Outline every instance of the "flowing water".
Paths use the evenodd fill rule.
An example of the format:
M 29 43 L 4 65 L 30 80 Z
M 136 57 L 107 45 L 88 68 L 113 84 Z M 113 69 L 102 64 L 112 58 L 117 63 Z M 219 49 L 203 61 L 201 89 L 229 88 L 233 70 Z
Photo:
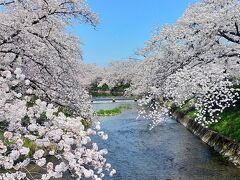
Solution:
M 144 119 L 136 119 L 137 115 L 137 107 L 135 103 L 128 103 L 126 103 L 132 106 L 132 108 L 117 116 L 101 118 L 102 128 L 109 136 L 108 141 L 98 141 L 100 148 L 107 148 L 109 152 L 107 158 L 109 163 L 117 170 L 117 174 L 112 178 L 107 177 L 103 179 L 124 180 L 205 180 L 225 180 L 240 179 L 240 169 L 237 168 L 223 160 L 220 156 L 195 136 L 174 120 L 170 118 L 165 125 L 158 126 L 149 132 L 149 121 Z M 111 109 L 120 105 L 126 104 L 125 102 L 117 103 L 107 102 L 94 104 L 95 109 Z

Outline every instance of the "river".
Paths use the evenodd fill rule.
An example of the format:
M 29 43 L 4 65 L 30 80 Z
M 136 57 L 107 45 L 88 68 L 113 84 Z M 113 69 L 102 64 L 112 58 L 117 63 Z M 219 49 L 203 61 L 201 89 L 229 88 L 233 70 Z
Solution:
M 107 157 L 109 163 L 117 170 L 117 174 L 113 178 L 107 177 L 103 179 L 124 180 L 229 180 L 240 179 L 240 169 L 239 169 L 228 163 L 209 147 L 173 119 L 169 118 L 166 124 L 156 127 L 150 131 L 148 126 L 149 121 L 142 118 L 136 119 L 138 115 L 137 110 L 137 106 L 134 102 L 108 103 L 107 102 L 94 104 L 94 109 L 110 109 L 120 105 L 126 104 L 131 105 L 132 108 L 117 116 L 111 117 L 105 117 L 100 119 L 102 123 L 102 129 L 109 135 L 109 139 L 106 141 L 99 141 L 98 143 L 100 147 L 108 149 L 109 153 Z

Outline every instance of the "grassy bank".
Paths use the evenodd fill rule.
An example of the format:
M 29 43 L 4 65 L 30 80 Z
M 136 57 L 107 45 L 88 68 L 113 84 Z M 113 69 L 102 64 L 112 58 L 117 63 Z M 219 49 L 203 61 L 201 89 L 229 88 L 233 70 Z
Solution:
M 220 115 L 221 120 L 217 123 L 213 125 L 210 126 L 211 129 L 225 136 L 240 142 L 240 107 L 240 103 L 238 103 L 237 106 L 228 108 L 222 113 Z
M 102 109 L 95 112 L 96 115 L 100 117 L 109 116 L 114 116 L 120 114 L 124 111 L 128 109 L 132 109 L 131 108 L 130 106 L 121 106 L 111 109 L 104 110 Z
M 240 142 L 240 102 L 238 102 L 235 107 L 230 107 L 226 109 L 220 114 L 220 118 L 219 122 L 209 126 L 209 128 L 212 130 L 224 136 L 229 138 Z M 196 111 L 192 105 L 190 105 L 192 104 L 188 102 L 181 107 L 175 107 L 175 109 L 177 112 L 182 114 L 182 116 L 186 116 L 191 119 L 195 119 L 196 115 Z
M 196 117 L 196 111 L 194 107 L 192 102 L 190 101 L 187 102 L 183 105 L 180 107 L 175 106 L 173 103 L 169 103 L 168 106 L 171 110 L 172 111 L 179 113 L 183 116 L 186 116 L 191 119 L 195 119 Z

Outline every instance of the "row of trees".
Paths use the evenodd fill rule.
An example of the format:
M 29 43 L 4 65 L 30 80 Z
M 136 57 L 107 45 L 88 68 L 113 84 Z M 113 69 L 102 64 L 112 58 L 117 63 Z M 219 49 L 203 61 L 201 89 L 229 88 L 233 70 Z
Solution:
M 93 115 L 89 97 L 86 88 L 95 76 L 93 75 L 96 67 L 92 65 L 86 65 L 79 61 L 81 58 L 81 51 L 79 48 L 79 39 L 72 34 L 66 32 L 66 27 L 72 24 L 72 18 L 77 19 L 81 23 L 88 23 L 95 27 L 98 23 L 98 18 L 88 7 L 84 0 L 0 0 L 0 62 L 0 168 L 4 170 L 0 175 L 0 179 L 42 179 L 59 178 L 67 173 L 79 180 L 81 177 L 96 179 L 100 179 L 104 177 L 106 171 L 110 171 L 111 164 L 106 163 L 105 157 L 107 150 L 98 148 L 97 144 L 91 141 L 91 136 L 96 135 L 104 139 L 108 137 L 104 132 L 100 131 L 101 127 L 99 122 L 93 122 L 93 129 L 87 128 L 87 121 L 92 120 Z M 109 175 L 115 174 L 114 168 Z
M 114 66 L 109 70 L 116 68 L 109 76 L 108 80 L 112 83 L 120 81 L 126 81 L 131 84 L 130 92 L 140 95 L 148 96 L 141 102 L 144 104 L 154 101 L 151 99 L 158 99 L 162 98 L 173 101 L 180 106 L 190 99 L 194 99 L 195 106 L 198 112 L 196 120 L 204 126 L 217 122 L 219 113 L 236 102 L 239 96 L 238 79 L 240 76 L 240 16 L 240 2 L 237 0 L 201 0 L 188 8 L 183 15 L 175 24 L 162 27 L 157 29 L 150 40 L 146 42 L 146 46 L 137 53 L 143 57 L 144 61 L 134 61 L 130 60 Z M 151 118 L 155 117 L 154 125 L 162 121 L 167 111 L 162 104 L 155 105 Z
M 149 115 L 155 125 L 163 121 L 167 111 L 164 104 L 156 100 L 162 99 L 169 100 L 180 106 L 188 100 L 193 99 L 197 112 L 196 120 L 204 126 L 217 122 L 219 113 L 236 102 L 239 97 L 238 80 L 239 76 L 240 40 L 239 20 L 240 12 L 240 2 L 236 0 L 203 0 L 189 7 L 183 15 L 175 24 L 162 27 L 156 30 L 152 37 L 138 53 L 143 57 L 143 61 L 131 60 L 113 62 L 109 68 L 105 69 L 98 68 L 94 65 L 87 65 L 79 61 L 82 53 L 78 45 L 80 40 L 72 34 L 66 32 L 66 27 L 72 24 L 72 18 L 76 18 L 81 23 L 88 23 L 95 27 L 98 23 L 98 18 L 88 7 L 84 0 L 0 0 L 0 60 L 0 168 L 6 171 L 0 174 L 0 179 L 28 179 L 40 178 L 45 179 L 58 178 L 68 173 L 79 179 L 83 177 L 95 179 L 100 179 L 104 177 L 106 171 L 110 171 L 111 165 L 107 163 L 105 157 L 107 150 L 98 148 L 97 144 L 91 142 L 91 136 L 96 135 L 105 140 L 109 137 L 101 129 L 99 122 L 93 122 L 93 129 L 87 128 L 86 122 L 93 119 L 93 112 L 87 90 L 93 82 L 97 82 L 100 86 L 106 83 L 111 87 L 121 84 L 130 84 L 131 86 L 126 93 L 144 96 L 140 104 L 151 104 L 152 111 Z M 41 167 L 41 171 L 31 172 L 28 167 L 32 164 Z M 114 174 L 116 170 L 112 169 L 110 175 Z

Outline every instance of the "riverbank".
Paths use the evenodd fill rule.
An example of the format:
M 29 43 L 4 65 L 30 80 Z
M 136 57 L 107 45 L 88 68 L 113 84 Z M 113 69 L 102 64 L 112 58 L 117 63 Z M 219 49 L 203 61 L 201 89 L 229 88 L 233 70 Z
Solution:
M 184 126 L 191 132 L 200 138 L 203 142 L 207 144 L 220 154 L 229 161 L 231 162 L 235 165 L 239 167 L 240 167 L 240 143 L 237 141 L 233 140 L 218 133 L 210 129 L 206 128 L 205 128 L 196 122 L 194 121 L 193 114 L 191 111 L 187 113 L 185 113 L 176 108 L 172 108 L 172 114 L 175 119 Z
M 102 131 L 103 131 L 109 135 L 108 141 L 96 141 L 100 147 L 108 148 L 108 162 L 114 167 L 116 167 L 117 173 L 114 179 L 179 179 L 214 180 L 232 180 L 239 179 L 240 175 L 240 170 L 232 164 L 226 161 L 217 153 L 207 145 L 201 142 L 198 138 L 188 131 L 180 124 L 173 119 L 169 117 L 164 126 L 157 126 L 149 132 L 149 120 L 142 117 L 137 118 L 138 116 L 138 107 L 136 103 L 126 101 L 121 103 L 114 103 L 110 102 L 106 103 L 99 103 L 93 104 L 95 111 L 111 109 L 120 105 L 131 106 L 131 109 L 124 112 L 116 116 L 100 117 Z M 104 180 L 113 180 L 109 177 L 105 177 Z
M 220 115 L 220 121 L 217 123 L 210 125 L 210 127 L 209 128 L 219 133 L 224 136 L 237 141 L 240 142 L 240 107 L 240 103 L 239 101 L 234 105 L 236 106 L 233 106 L 224 110 Z
M 131 106 L 124 105 L 126 106 L 121 105 L 117 107 L 112 109 L 102 109 L 98 110 L 95 112 L 96 116 L 101 117 L 111 116 L 115 116 L 120 114 L 124 112 L 126 110 L 131 109 Z

